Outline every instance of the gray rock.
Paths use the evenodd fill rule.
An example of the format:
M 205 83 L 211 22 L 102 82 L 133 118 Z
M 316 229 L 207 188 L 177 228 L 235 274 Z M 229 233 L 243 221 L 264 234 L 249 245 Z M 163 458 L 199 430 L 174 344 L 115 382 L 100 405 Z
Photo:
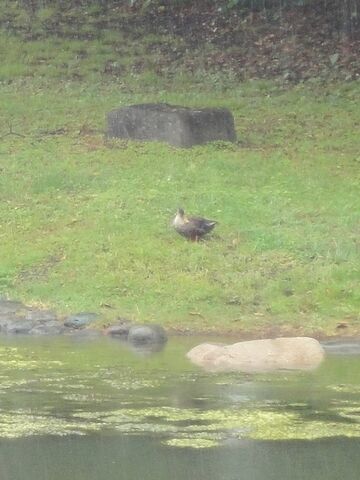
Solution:
M 135 325 L 130 328 L 128 335 L 128 342 L 134 345 L 159 344 L 165 343 L 167 340 L 167 336 L 165 330 L 159 325 L 153 324 L 155 325 Z
M 13 313 L 0 314 L 0 332 L 7 334 L 29 334 L 33 335 L 40 334 L 56 334 L 61 333 L 64 327 L 57 319 L 56 313 L 46 310 L 39 310 L 32 308 L 27 308 L 27 310 L 21 308 L 21 310 Z
M 15 321 L 10 320 L 4 329 L 3 332 L 9 334 L 29 334 L 31 330 L 34 326 L 34 322 L 25 320 L 13 320 Z
M 57 335 L 62 334 L 65 328 L 59 321 L 55 320 L 52 320 L 45 323 L 39 323 L 34 325 L 28 333 L 31 335 Z
M 233 115 L 228 109 L 215 109 L 211 108 L 195 109 L 161 103 L 163 104 L 143 104 L 126 107 L 109 112 L 107 116 L 107 137 L 114 138 L 159 141 L 163 141 L 175 146 L 186 147 L 220 140 L 234 142 L 236 138 Z
M 6 333 L 7 331 L 8 326 L 12 321 L 13 323 L 15 318 L 16 320 L 16 316 L 15 315 L 9 316 L 10 315 L 2 316 L 0 313 L 0 333 Z
M 86 327 L 98 319 L 98 315 L 96 313 L 88 312 L 81 312 L 74 315 L 69 316 L 64 322 L 64 326 L 69 328 L 78 329 L 84 328 Z
M 25 314 L 25 319 L 31 321 L 38 323 L 45 323 L 50 322 L 57 321 L 57 316 L 54 311 L 46 310 L 29 309 Z
M 195 364 L 209 371 L 218 372 L 228 372 L 232 371 L 251 372 L 265 372 L 285 369 L 290 370 L 310 370 L 316 368 L 322 361 L 324 357 L 324 350 L 318 341 L 312 338 L 306 337 L 294 337 L 292 338 L 282 338 L 258 340 L 241 342 L 230 345 L 225 345 L 201 344 L 195 347 L 187 353 L 187 357 Z
M 56 335 L 64 333 L 66 327 L 58 319 L 56 313 L 50 310 L 37 309 L 33 307 L 28 307 L 20 302 L 0 299 L 0 334 L 7 334 L 42 335 Z M 97 314 L 81 312 L 68 318 L 66 322 L 67 326 L 73 329 L 78 329 L 83 328 L 98 318 Z
M 129 331 L 133 324 L 129 321 L 125 321 L 122 323 L 117 325 L 113 325 L 109 327 L 105 330 L 105 334 L 118 337 L 124 340 L 128 338 Z

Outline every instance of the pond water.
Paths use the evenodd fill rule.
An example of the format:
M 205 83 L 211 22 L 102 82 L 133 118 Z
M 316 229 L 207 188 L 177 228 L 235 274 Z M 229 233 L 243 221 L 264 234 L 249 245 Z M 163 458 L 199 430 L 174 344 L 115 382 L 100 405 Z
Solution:
M 328 345 L 328 355 L 321 367 L 313 372 L 281 372 L 274 374 L 212 374 L 201 371 L 186 360 L 185 353 L 204 338 L 172 338 L 163 351 L 152 354 L 134 351 L 118 341 L 108 338 L 53 338 L 5 337 L 0 340 L 0 480 L 53 480 L 186 479 L 209 480 L 266 479 L 359 480 L 360 466 L 360 346 L 354 342 L 346 356 L 336 344 Z

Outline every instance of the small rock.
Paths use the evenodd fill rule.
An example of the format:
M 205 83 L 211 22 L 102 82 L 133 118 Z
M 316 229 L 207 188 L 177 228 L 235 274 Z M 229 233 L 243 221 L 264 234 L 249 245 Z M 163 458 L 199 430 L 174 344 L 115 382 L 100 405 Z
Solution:
M 0 314 L 0 332 L 2 333 L 6 333 L 7 331 L 8 324 L 13 320 L 8 316 L 2 317 Z
M 34 322 L 25 320 L 24 321 L 14 320 L 16 321 L 11 321 L 9 322 L 4 330 L 4 333 L 11 334 L 29 334 L 29 333 L 34 326 Z
M 77 329 L 81 329 L 86 327 L 97 320 L 99 318 L 97 314 L 96 313 L 88 312 L 81 312 L 74 315 L 69 316 L 64 322 L 64 326 L 70 328 Z
M 156 324 L 152 325 L 135 325 L 130 328 L 128 335 L 128 340 L 130 344 L 137 345 L 142 345 L 154 343 L 165 343 L 167 340 L 167 336 L 165 330 L 159 325 Z
M 56 320 L 53 320 L 46 323 L 40 323 L 35 325 L 28 333 L 31 335 L 57 335 L 63 333 L 63 332 L 65 328 L 60 322 Z
M 107 335 L 119 337 L 125 340 L 128 336 L 130 328 L 132 327 L 132 323 L 129 321 L 123 321 L 125 322 L 117 325 L 113 325 L 107 328 L 106 327 L 105 334 L 108 334 Z

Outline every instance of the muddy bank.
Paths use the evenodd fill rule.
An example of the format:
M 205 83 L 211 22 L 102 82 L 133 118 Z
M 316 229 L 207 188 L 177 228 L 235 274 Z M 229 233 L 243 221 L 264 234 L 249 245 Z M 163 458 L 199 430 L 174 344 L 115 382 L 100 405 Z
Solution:
M 160 324 L 149 324 L 143 325 L 132 321 L 124 317 L 117 316 L 114 320 L 105 325 L 101 323 L 101 315 L 94 312 L 79 312 L 64 317 L 49 309 L 44 309 L 33 306 L 28 306 L 17 300 L 0 299 L 0 335 L 79 335 L 83 336 L 106 335 L 124 341 L 129 341 L 134 344 L 159 343 L 165 343 L 168 336 L 198 336 L 231 338 L 240 341 L 285 337 L 310 336 L 322 342 L 350 342 L 360 340 L 360 332 L 355 325 L 345 322 L 340 322 L 332 333 L 319 330 L 309 331 L 302 327 L 293 327 L 286 325 L 257 326 L 250 330 L 239 328 L 225 328 L 218 324 L 214 327 L 201 329 L 178 326 L 164 329 Z

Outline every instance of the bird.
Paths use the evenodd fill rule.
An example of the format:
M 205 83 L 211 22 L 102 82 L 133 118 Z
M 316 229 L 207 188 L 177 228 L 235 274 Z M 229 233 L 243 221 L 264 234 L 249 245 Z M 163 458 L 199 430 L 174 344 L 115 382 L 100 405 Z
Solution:
M 215 226 L 219 222 L 196 216 L 187 216 L 182 208 L 179 208 L 173 220 L 172 224 L 175 230 L 181 235 L 193 241 L 199 241 L 203 236 L 211 231 Z

